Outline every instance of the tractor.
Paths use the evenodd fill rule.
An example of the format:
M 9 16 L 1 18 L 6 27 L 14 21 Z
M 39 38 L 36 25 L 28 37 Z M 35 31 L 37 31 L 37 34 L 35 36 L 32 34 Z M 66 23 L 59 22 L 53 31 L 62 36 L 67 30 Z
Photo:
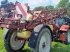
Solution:
M 70 29 L 70 18 L 67 16 L 60 16 L 60 17 L 55 19 L 55 22 L 57 23 L 53 24 L 53 33 L 52 31 L 53 35 L 53 39 L 54 41 L 58 41 L 62 42 L 66 44 L 69 44 L 70 43 L 69 39 L 70 41 L 70 35 L 69 37 L 70 33 L 69 31 Z
M 7 2 L 7 0 L 3 0 L 5 1 L 2 1 L 2 4 L 0 8 L 0 28 L 4 29 L 4 41 L 5 47 L 7 51 L 8 52 L 21 52 L 24 47 L 26 41 L 28 41 L 28 45 L 32 50 L 32 52 L 50 52 L 51 48 L 52 39 L 53 40 L 59 40 L 66 43 L 70 43 L 70 33 L 69 35 L 70 31 L 70 19 L 66 14 L 66 9 L 62 9 L 53 11 L 46 10 L 38 11 L 33 11 L 33 20 L 26 20 L 22 19 L 26 16 L 27 16 L 25 10 L 24 12 L 23 8 L 19 2 L 16 2 L 15 4 Z M 19 8 L 22 13 L 23 14 L 18 14 L 16 7 L 16 6 L 19 7 Z

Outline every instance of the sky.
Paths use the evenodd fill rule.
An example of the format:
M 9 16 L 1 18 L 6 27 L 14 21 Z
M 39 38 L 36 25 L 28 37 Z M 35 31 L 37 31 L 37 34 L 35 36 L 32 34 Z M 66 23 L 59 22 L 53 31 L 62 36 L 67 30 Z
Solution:
M 9 0 L 7 1 L 16 2 L 17 1 L 24 4 L 24 3 L 28 3 L 31 9 L 33 9 L 35 7 L 40 6 L 44 6 L 51 5 L 56 6 L 59 2 L 61 0 Z M 1 3 L 2 0 L 0 0 Z

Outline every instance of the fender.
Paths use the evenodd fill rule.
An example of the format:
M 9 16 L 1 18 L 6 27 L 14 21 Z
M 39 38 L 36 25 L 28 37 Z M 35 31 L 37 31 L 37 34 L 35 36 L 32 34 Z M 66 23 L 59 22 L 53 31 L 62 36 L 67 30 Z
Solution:
M 33 48 L 33 50 L 36 46 L 36 43 L 39 35 L 39 31 L 40 32 L 42 28 L 46 27 L 49 28 L 49 26 L 41 24 L 37 26 L 33 29 L 32 34 L 29 40 L 29 44 L 28 42 L 29 47 Z
M 62 25 L 60 28 L 61 31 L 68 31 L 69 27 L 69 25 Z

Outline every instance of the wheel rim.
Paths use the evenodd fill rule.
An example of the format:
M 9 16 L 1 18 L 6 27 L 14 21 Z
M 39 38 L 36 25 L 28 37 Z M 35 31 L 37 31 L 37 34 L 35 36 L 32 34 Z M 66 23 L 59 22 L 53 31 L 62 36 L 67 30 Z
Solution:
M 24 44 L 24 40 L 15 40 L 17 35 L 17 32 L 14 32 L 11 37 L 10 40 L 10 44 L 12 49 L 14 50 L 18 50 L 22 48 Z
M 39 52 L 50 52 L 51 39 L 50 34 L 49 36 L 48 32 L 44 32 L 46 33 L 43 33 L 43 37 L 42 35 L 39 46 Z
M 68 30 L 68 43 L 70 43 L 70 30 Z

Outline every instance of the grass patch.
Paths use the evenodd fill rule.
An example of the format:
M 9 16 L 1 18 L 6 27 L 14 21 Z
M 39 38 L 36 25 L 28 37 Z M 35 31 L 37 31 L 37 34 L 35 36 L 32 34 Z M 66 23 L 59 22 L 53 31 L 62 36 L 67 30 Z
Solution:
M 70 45 L 66 45 L 62 43 L 58 42 L 52 42 L 52 47 L 51 52 L 70 52 Z
M 3 30 L 0 30 L 0 52 L 6 52 L 4 45 L 3 35 L 1 34 L 3 34 Z

